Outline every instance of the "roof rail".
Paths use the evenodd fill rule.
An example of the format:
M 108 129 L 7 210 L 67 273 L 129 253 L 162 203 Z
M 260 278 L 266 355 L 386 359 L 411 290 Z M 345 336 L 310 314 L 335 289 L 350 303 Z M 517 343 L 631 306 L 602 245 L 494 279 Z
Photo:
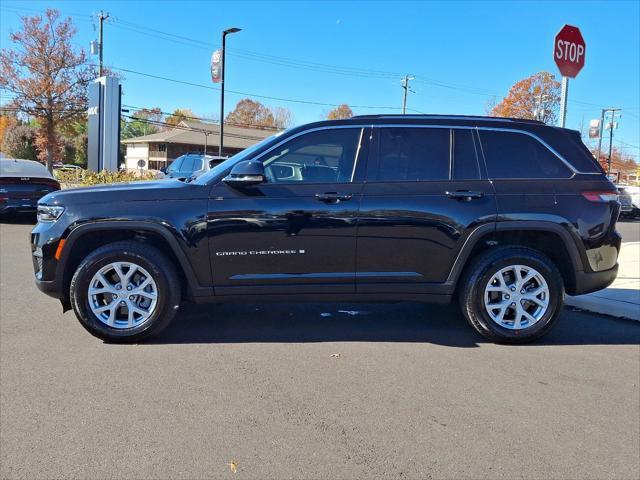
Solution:
M 453 115 L 431 114 L 367 114 L 363 115 L 357 115 L 350 118 L 365 119 L 383 119 L 387 118 L 394 119 L 404 118 L 411 119 L 422 119 L 445 120 L 475 120 L 501 122 L 514 122 L 540 124 L 545 124 L 538 120 L 504 117 L 477 116 L 469 115 Z

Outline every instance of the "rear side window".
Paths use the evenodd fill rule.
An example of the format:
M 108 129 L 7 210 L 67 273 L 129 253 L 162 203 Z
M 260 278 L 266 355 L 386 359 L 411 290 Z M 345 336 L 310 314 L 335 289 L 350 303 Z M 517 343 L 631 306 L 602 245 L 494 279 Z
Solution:
M 481 147 L 486 161 L 489 178 L 498 179 L 534 179 L 557 178 L 569 178 L 573 173 L 553 153 L 536 139 L 528 135 L 515 132 L 497 131 L 480 131 Z
M 410 128 L 379 128 L 379 158 L 378 169 L 375 179 L 379 181 L 406 181 L 449 180 L 450 152 L 450 129 Z
M 480 178 L 480 173 L 472 130 L 454 129 L 452 132 L 453 150 L 453 180 L 475 180 Z

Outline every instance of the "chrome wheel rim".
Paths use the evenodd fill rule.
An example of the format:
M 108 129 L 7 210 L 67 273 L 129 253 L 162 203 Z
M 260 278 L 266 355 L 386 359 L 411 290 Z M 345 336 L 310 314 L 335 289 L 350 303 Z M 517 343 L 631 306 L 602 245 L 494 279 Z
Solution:
M 149 320 L 156 308 L 158 295 L 156 282 L 147 270 L 132 262 L 113 262 L 101 268 L 91 279 L 88 289 L 88 300 L 91 310 L 99 321 L 112 328 L 123 329 L 137 327 Z
M 492 321 L 504 328 L 512 330 L 520 330 L 528 328 L 535 324 L 544 316 L 548 309 L 550 299 L 549 288 L 542 274 L 530 266 L 522 265 L 513 265 L 501 269 L 492 276 L 485 287 L 484 298 L 485 309 Z

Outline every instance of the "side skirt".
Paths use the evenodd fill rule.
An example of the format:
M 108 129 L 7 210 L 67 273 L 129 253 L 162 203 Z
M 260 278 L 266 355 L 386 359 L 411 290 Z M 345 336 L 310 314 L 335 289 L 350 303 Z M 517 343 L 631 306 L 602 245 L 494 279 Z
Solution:
M 337 302 L 358 303 L 394 303 L 407 301 L 412 302 L 446 304 L 451 302 L 453 295 L 449 294 L 383 293 L 317 293 L 315 294 L 253 294 L 231 295 L 221 295 L 201 297 L 195 297 L 191 300 L 197 304 L 235 302 L 322 302 L 333 303 Z

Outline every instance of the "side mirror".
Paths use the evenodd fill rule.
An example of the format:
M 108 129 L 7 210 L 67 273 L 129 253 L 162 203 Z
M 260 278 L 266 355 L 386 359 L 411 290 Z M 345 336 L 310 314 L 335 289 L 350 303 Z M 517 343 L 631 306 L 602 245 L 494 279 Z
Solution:
M 266 180 L 263 163 L 249 160 L 240 162 L 233 167 L 229 175 L 223 178 L 223 182 L 235 187 L 257 185 L 262 183 Z
M 168 173 L 167 172 L 167 167 L 163 167 L 158 170 L 164 174 Z

